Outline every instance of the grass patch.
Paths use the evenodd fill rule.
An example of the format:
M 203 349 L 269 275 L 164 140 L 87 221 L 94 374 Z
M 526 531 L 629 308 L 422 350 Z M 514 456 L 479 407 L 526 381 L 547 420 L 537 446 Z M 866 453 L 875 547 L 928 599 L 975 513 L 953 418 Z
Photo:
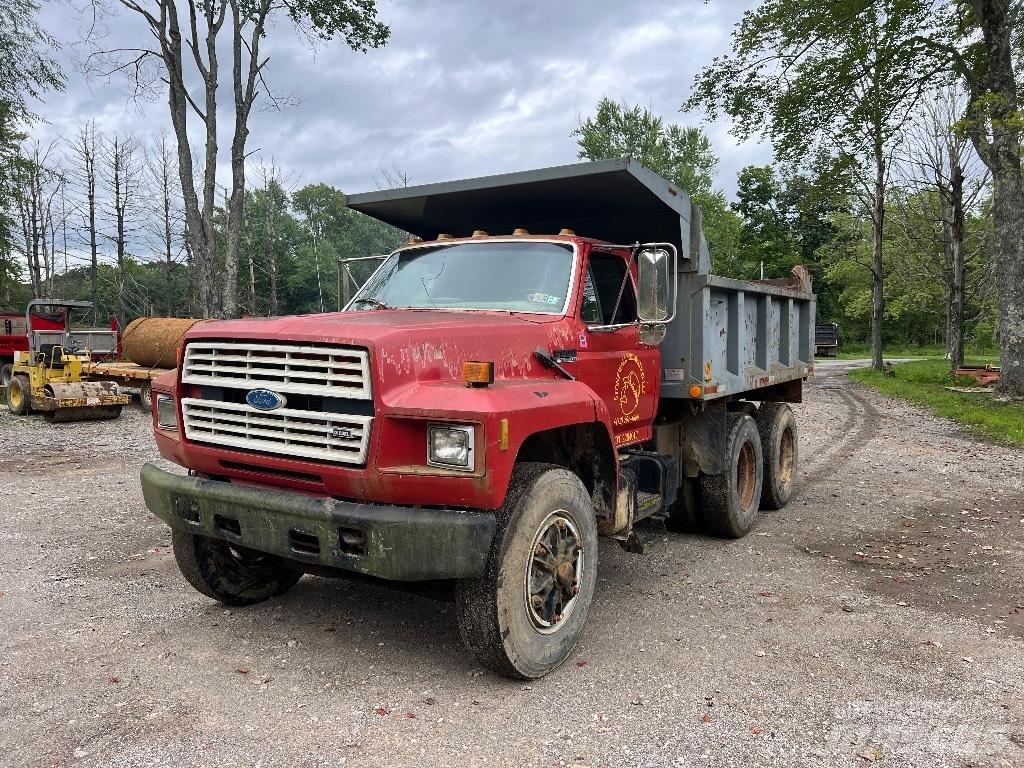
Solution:
M 894 365 L 895 378 L 868 368 L 851 371 L 848 376 L 885 394 L 895 396 L 931 408 L 937 415 L 956 421 L 976 433 L 996 439 L 1024 445 L 1024 403 L 1005 403 L 996 401 L 992 395 L 963 393 L 946 390 L 945 386 L 977 386 L 973 378 L 950 376 L 948 360 L 943 359 L 929 359 Z M 993 358 L 971 357 L 966 360 L 966 364 L 981 364 L 993 362 Z
M 927 357 L 944 357 L 947 351 L 942 345 L 928 346 L 917 346 L 891 345 L 884 348 L 884 358 Z M 841 344 L 838 353 L 838 359 L 862 359 L 871 357 L 870 345 L 857 343 Z M 993 360 L 998 360 L 998 351 L 974 347 L 966 350 L 971 355 L 982 355 L 991 354 Z M 818 359 L 826 359 L 822 356 Z

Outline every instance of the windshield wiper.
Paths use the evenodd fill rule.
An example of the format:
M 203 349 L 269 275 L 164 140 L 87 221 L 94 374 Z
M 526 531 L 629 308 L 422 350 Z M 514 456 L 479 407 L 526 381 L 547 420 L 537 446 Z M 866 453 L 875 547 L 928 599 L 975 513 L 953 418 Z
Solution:
M 370 304 L 381 309 L 394 309 L 392 307 L 383 302 L 382 302 L 375 298 L 369 297 L 363 297 L 355 299 L 354 304 L 365 303 Z

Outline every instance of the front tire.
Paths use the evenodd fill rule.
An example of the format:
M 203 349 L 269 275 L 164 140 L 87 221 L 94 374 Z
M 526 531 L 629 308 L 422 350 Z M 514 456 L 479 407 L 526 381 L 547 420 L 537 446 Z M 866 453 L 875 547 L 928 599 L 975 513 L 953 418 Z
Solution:
M 756 420 L 761 439 L 764 466 L 761 505 L 762 509 L 779 510 L 786 506 L 795 491 L 798 456 L 798 435 L 796 418 L 788 404 L 764 402 L 757 413 Z
M 11 414 L 18 416 L 28 415 L 30 408 L 30 385 L 29 378 L 22 374 L 13 375 L 6 389 L 6 396 L 8 408 Z
M 763 466 L 761 442 L 756 424 L 751 416 L 745 413 L 729 413 L 726 449 L 726 472 L 720 475 L 701 475 L 701 512 L 706 526 L 711 533 L 726 538 L 742 538 L 753 528 L 756 522 L 761 499 Z
M 177 531 L 172 531 L 172 544 L 174 555 L 182 575 L 199 592 L 230 606 L 242 606 L 254 604 L 285 593 L 295 585 L 303 574 L 288 567 L 281 557 L 230 544 L 226 541 Z
M 569 470 L 549 464 L 521 463 L 515 467 L 504 505 L 496 512 L 497 528 L 485 572 L 481 578 L 460 580 L 456 587 L 456 612 L 462 639 L 482 665 L 502 675 L 520 680 L 542 677 L 568 658 L 579 640 L 596 587 L 597 552 L 597 526 L 591 498 L 580 479 Z

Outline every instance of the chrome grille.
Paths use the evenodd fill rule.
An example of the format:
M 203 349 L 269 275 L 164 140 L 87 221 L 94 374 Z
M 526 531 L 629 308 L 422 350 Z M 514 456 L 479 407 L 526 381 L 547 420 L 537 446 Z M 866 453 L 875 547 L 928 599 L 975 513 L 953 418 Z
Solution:
M 247 405 L 195 398 L 182 398 L 182 407 L 186 439 L 258 452 L 266 452 L 294 457 L 345 463 L 365 464 L 373 416 L 350 415 L 283 408 L 268 412 L 259 411 Z
M 282 394 L 297 394 L 369 400 L 371 395 L 368 354 L 365 349 L 330 346 L 195 341 L 186 346 L 181 380 L 187 384 L 243 389 L 266 388 Z

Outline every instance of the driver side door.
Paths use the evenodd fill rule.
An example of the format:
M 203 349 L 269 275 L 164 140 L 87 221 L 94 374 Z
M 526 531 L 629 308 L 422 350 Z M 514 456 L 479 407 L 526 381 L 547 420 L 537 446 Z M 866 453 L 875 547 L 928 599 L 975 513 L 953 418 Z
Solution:
M 659 349 L 640 342 L 634 276 L 628 270 L 629 251 L 592 249 L 588 255 L 579 313 L 580 324 L 576 362 L 568 369 L 589 386 L 606 403 L 613 427 L 613 441 L 616 447 L 638 443 L 650 438 L 657 405 L 660 367 Z

